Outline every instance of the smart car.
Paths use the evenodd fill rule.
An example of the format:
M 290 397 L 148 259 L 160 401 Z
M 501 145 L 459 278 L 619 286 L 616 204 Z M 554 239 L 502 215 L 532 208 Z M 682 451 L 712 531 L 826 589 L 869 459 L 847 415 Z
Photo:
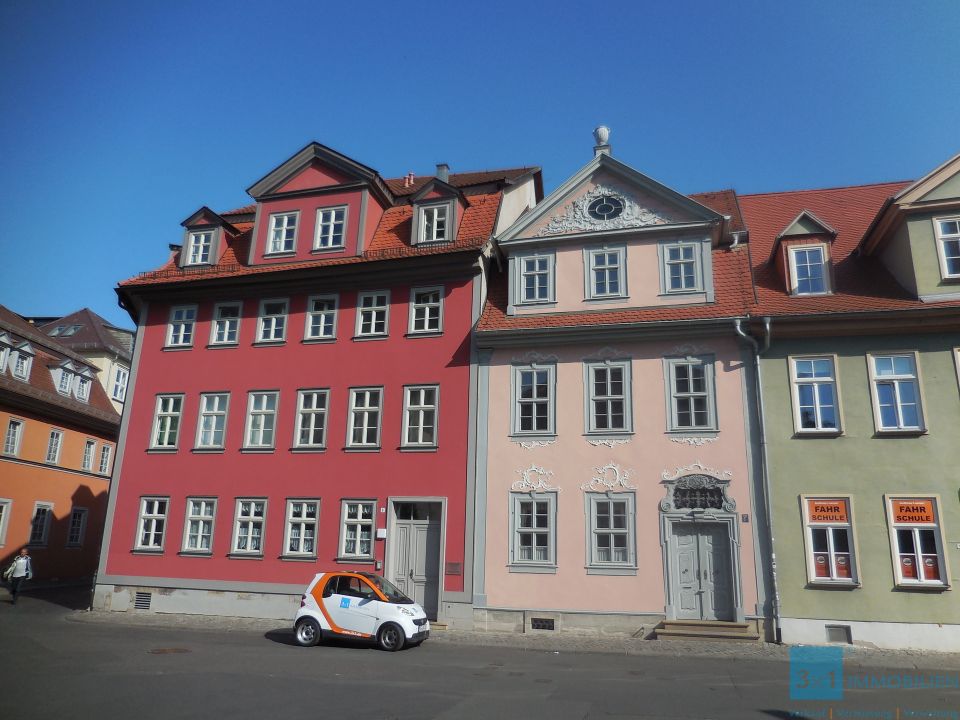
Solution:
M 294 623 L 295 639 L 300 646 L 312 646 L 329 637 L 375 640 L 382 650 L 395 651 L 407 645 L 419 645 L 429 636 L 430 626 L 425 610 L 383 577 L 367 572 L 326 572 L 317 574 L 304 592 Z

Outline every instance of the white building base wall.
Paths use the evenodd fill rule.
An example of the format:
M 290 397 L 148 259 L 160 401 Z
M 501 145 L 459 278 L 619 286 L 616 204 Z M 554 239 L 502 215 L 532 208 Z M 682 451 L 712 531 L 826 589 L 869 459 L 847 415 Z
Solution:
M 960 652 L 960 625 L 953 624 L 873 622 L 815 619 L 782 618 L 780 624 L 782 641 L 786 644 L 798 644 L 813 645 L 828 644 L 826 627 L 848 627 L 853 645 L 890 649 L 915 649 L 945 652 Z
M 121 612 L 143 612 L 241 617 L 285 620 L 291 623 L 299 607 L 300 595 L 273 594 L 265 593 L 166 588 L 144 586 L 96 585 L 93 604 L 94 609 Z M 141 610 L 135 607 L 137 593 L 149 594 L 149 608 Z

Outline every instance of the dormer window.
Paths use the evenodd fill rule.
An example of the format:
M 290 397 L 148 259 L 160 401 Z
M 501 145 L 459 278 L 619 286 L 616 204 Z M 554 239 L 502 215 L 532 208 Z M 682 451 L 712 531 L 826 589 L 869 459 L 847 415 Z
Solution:
M 298 213 L 283 213 L 271 215 L 270 220 L 270 227 L 268 239 L 268 254 L 289 253 L 294 251 L 298 218 Z
M 32 351 L 28 344 L 24 343 L 15 350 L 15 357 L 11 364 L 13 364 L 12 371 L 14 378 L 25 381 L 29 379 L 33 357 Z
M 193 232 L 189 233 L 187 265 L 207 264 L 210 263 L 213 231 L 203 231 L 201 232 Z
M 83 402 L 87 402 L 89 400 L 91 381 L 89 378 L 81 377 L 78 380 L 76 395 L 77 399 Z
M 944 279 L 960 279 L 960 218 L 952 218 L 948 219 L 939 219 L 935 221 L 937 232 L 942 275 Z
M 793 247 L 789 248 L 789 258 L 792 293 L 796 295 L 817 295 L 830 293 L 829 277 L 825 247 L 821 245 Z
M 61 367 L 57 389 L 60 394 L 66 395 L 70 394 L 73 377 L 73 373 Z
M 420 236 L 417 240 L 421 243 L 444 242 L 448 240 L 447 230 L 448 220 L 448 204 L 439 205 L 424 207 L 420 209 L 421 216 L 419 225 L 420 229 Z
M 346 213 L 346 207 L 337 207 L 335 208 L 321 208 L 317 210 L 316 232 L 313 250 L 343 249 L 344 245 L 344 233 Z

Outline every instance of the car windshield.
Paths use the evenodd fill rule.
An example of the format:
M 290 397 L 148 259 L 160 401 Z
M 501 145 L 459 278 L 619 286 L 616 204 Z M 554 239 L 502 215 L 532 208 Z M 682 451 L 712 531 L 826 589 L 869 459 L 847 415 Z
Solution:
M 413 600 L 408 597 L 394 585 L 389 581 L 381 576 L 370 574 L 365 574 L 365 577 L 379 589 L 387 598 L 390 603 L 403 604 L 413 604 Z

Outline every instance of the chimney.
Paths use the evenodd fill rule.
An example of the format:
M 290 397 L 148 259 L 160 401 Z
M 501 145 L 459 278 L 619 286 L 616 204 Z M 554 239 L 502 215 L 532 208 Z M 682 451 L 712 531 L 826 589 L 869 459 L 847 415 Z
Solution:
M 444 182 L 449 182 L 449 165 L 446 163 L 438 163 L 436 166 L 436 177 L 440 180 Z
M 597 144 L 594 147 L 595 157 L 601 154 L 612 155 L 611 148 L 609 141 L 610 129 L 606 126 L 602 125 L 593 130 L 593 134 Z
M 403 187 L 406 188 L 413 186 L 415 174 L 411 171 L 409 171 L 403 178 Z

